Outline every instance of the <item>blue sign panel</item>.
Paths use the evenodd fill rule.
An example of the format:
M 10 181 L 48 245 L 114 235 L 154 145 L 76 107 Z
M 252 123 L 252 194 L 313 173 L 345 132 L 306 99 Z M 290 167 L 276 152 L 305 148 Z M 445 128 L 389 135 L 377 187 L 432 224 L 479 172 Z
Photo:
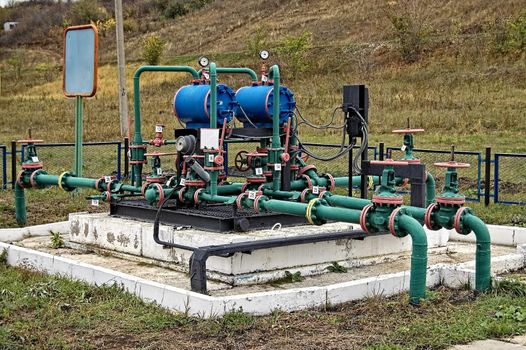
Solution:
M 64 39 L 64 57 L 63 86 L 64 94 L 69 97 L 80 96 L 89 97 L 95 95 L 97 84 L 98 43 L 98 33 L 96 27 L 91 25 L 70 27 L 65 30 Z

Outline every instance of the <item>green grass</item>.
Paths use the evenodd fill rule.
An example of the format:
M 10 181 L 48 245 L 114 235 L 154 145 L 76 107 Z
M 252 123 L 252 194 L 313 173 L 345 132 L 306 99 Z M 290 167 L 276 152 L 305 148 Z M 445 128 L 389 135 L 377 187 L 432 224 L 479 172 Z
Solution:
M 201 320 L 178 313 L 171 313 L 154 305 L 145 303 L 115 286 L 95 287 L 79 282 L 22 269 L 7 267 L 0 264 L 0 349 L 28 349 L 32 348 L 65 349 L 127 348 L 132 349 L 169 349 L 176 345 L 178 349 L 223 349 L 235 345 L 239 348 L 257 348 L 263 344 L 269 348 L 306 349 L 316 348 L 355 349 L 444 349 L 452 345 L 480 339 L 505 337 L 526 332 L 526 323 L 521 315 L 526 310 L 525 287 L 521 282 L 500 282 L 492 292 L 476 296 L 473 292 L 440 288 L 430 291 L 427 298 L 420 307 L 408 306 L 406 293 L 389 299 L 378 297 L 320 310 L 310 310 L 292 313 L 276 312 L 268 316 L 254 317 L 239 310 L 228 313 L 224 317 Z

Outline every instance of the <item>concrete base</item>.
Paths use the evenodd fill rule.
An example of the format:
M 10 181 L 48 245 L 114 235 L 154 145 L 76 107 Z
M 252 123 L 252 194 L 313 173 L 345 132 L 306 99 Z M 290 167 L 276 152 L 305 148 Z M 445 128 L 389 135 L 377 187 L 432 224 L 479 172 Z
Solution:
M 214 257 L 208 258 L 207 267 L 209 278 L 219 280 L 233 285 L 262 283 L 283 277 L 283 270 L 299 271 L 304 275 L 312 275 L 327 272 L 326 267 L 333 262 L 337 262 L 346 267 L 360 266 L 396 258 L 396 254 L 406 254 L 411 252 L 411 237 L 399 238 L 387 234 L 380 236 L 373 236 L 360 240 L 349 239 L 260 250 L 247 254 L 237 253 L 230 258 Z M 165 250 L 153 240 L 153 224 L 112 217 L 106 214 L 70 214 L 70 241 L 90 247 L 154 259 L 177 270 L 187 272 L 191 251 L 170 248 Z M 160 225 L 160 237 L 164 241 L 195 247 L 218 244 L 224 244 L 262 239 L 345 231 L 359 229 L 358 225 L 352 225 L 344 223 L 333 223 L 320 226 L 303 226 L 284 228 L 277 230 L 263 230 L 240 234 L 224 234 L 188 229 L 182 230 L 169 226 Z M 445 230 L 428 232 L 428 248 L 446 247 L 449 237 L 449 232 Z

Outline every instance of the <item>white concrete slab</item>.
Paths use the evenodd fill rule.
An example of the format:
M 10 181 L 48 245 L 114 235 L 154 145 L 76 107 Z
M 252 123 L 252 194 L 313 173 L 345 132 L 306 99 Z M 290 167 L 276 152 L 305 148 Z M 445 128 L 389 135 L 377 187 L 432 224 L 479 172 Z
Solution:
M 31 236 L 44 236 L 49 235 L 53 232 L 64 233 L 68 233 L 70 228 L 70 223 L 67 221 L 38 225 L 28 227 L 18 228 L 8 228 L 0 229 L 0 242 L 13 242 L 18 241 Z

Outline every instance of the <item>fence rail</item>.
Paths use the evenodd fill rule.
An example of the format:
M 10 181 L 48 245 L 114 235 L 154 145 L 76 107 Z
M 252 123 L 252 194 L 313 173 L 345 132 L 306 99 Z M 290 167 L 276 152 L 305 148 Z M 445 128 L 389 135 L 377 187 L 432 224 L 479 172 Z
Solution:
M 515 204 L 526 205 L 526 153 L 494 153 L 491 161 L 491 150 L 486 148 L 486 152 L 464 151 L 455 151 L 455 160 L 472 164 L 469 169 L 462 169 L 459 173 L 459 185 L 467 200 L 480 202 L 483 198 L 487 205 L 492 197 L 494 203 Z M 84 176 L 93 177 L 112 174 L 120 179 L 127 175 L 128 167 L 126 153 L 128 146 L 127 140 L 122 141 L 92 142 L 84 142 Z M 39 156 L 45 163 L 45 169 L 51 173 L 58 173 L 73 168 L 74 143 L 48 143 L 38 145 Z M 22 145 L 19 149 L 14 143 L 10 147 L 0 144 L 0 190 L 5 190 L 14 183 L 17 163 L 24 158 L 27 145 Z M 444 170 L 436 167 L 434 163 L 449 160 L 450 150 L 415 149 L 414 153 L 435 177 L 437 189 L 441 189 L 444 179 Z M 310 158 L 309 163 L 315 164 L 320 172 L 327 172 L 337 176 L 346 176 L 348 171 L 349 155 L 347 154 L 337 159 L 329 161 L 320 161 Z M 244 174 L 234 171 L 234 158 L 238 151 L 253 149 L 255 143 L 247 141 L 246 143 L 236 143 L 228 144 L 228 156 L 225 160 L 226 169 L 232 177 L 244 177 Z M 385 147 L 385 153 L 381 154 L 384 148 L 383 144 L 379 146 L 368 146 L 368 159 L 383 159 L 389 155 L 398 160 L 404 154 L 399 147 Z M 303 143 L 311 151 L 323 157 L 328 157 L 342 146 L 337 144 Z M 174 170 L 167 163 L 167 170 Z M 353 151 L 359 148 L 354 146 Z

